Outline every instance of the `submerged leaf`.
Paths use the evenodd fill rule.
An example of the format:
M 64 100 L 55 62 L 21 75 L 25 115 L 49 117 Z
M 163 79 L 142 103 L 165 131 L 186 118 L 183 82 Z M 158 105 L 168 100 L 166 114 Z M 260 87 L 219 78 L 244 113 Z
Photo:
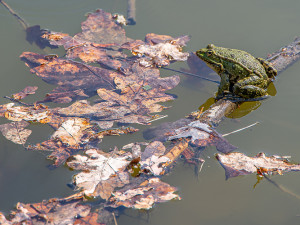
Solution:
M 237 176 L 241 175 L 245 175 L 253 173 L 264 174 L 270 175 L 273 174 L 281 174 L 284 172 L 296 171 L 300 171 L 300 164 L 294 164 L 287 162 L 284 158 L 276 156 L 266 157 L 264 153 L 260 153 L 253 157 L 249 157 L 242 153 L 236 152 L 225 154 L 217 154 L 216 157 L 221 164 L 225 170 L 226 179 Z
M 27 87 L 20 92 L 18 93 L 13 94 L 12 97 L 12 98 L 16 100 L 20 100 L 24 98 L 29 95 L 35 94 L 35 91 L 39 88 L 35 86 L 29 86 Z

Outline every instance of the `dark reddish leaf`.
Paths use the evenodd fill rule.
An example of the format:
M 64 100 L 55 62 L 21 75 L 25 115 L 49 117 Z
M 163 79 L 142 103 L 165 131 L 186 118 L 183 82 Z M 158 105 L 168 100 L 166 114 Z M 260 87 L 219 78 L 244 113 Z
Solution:
M 56 84 L 59 86 L 51 92 L 45 99 L 47 101 L 51 101 L 65 103 L 75 99 L 82 99 L 91 96 L 95 95 L 98 88 L 114 89 L 113 79 L 117 74 L 117 72 L 110 71 L 102 68 L 90 66 L 80 63 L 74 61 L 59 59 L 51 59 L 49 60 L 45 59 L 45 56 L 34 53 L 25 52 L 20 56 L 23 61 L 25 61 L 27 66 L 31 68 L 31 72 L 36 74 L 48 83 L 52 84 Z

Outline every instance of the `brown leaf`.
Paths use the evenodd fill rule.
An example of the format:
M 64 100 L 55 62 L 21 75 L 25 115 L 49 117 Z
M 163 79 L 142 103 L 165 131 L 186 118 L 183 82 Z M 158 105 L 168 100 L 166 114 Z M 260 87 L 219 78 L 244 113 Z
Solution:
M 6 222 L 6 224 L 19 224 L 17 225 L 26 224 L 35 224 L 40 225 L 45 224 L 73 224 L 77 217 L 86 217 L 90 212 L 90 206 L 86 205 L 80 205 L 81 200 L 73 200 L 67 201 L 63 199 L 51 199 L 40 203 L 28 204 L 18 203 L 15 210 L 10 215 L 10 219 L 6 220 L 1 214 L 0 222 Z
M 33 131 L 27 129 L 23 129 L 29 125 L 29 123 L 25 121 L 20 121 L 18 122 L 13 122 L 1 125 L 0 126 L 0 130 L 5 137 L 9 140 L 17 144 L 25 144 L 27 139 Z
M 97 213 L 90 213 L 89 215 L 83 218 L 79 218 L 74 221 L 74 225 L 105 225 L 104 223 L 100 223 L 96 222 L 98 221 L 99 214 Z
M 171 61 L 186 61 L 190 53 L 182 53 L 182 46 L 186 45 L 189 40 L 189 36 L 182 36 L 177 38 L 173 38 L 169 36 L 164 36 L 152 34 L 148 34 L 146 37 L 146 43 L 142 44 L 141 45 L 141 41 L 134 41 L 131 43 L 126 43 L 121 47 L 126 48 L 132 51 L 133 55 L 140 57 L 138 60 L 141 66 L 147 67 L 155 65 L 159 67 L 165 66 L 169 65 Z
M 113 79 L 117 74 L 117 72 L 107 70 L 102 68 L 91 66 L 77 62 L 58 58 L 49 60 L 45 59 L 45 56 L 34 53 L 25 52 L 20 56 L 23 61 L 25 61 L 27 66 L 31 68 L 31 72 L 42 78 L 45 82 L 59 85 L 51 93 L 46 96 L 45 101 L 51 101 L 61 103 L 65 103 L 69 102 L 73 100 L 86 98 L 95 95 L 98 88 L 102 88 L 113 89 L 114 87 L 113 83 Z
M 51 109 L 50 111 L 46 106 L 42 105 L 30 106 L 29 107 L 23 106 L 13 106 L 16 104 L 12 103 L 8 103 L 10 104 L 3 105 L 3 110 L 5 110 L 4 115 L 7 119 L 14 121 L 20 121 L 24 120 L 30 122 L 48 123 L 51 119 L 52 115 Z
M 35 86 L 29 86 L 27 87 L 20 92 L 12 95 L 12 98 L 16 100 L 20 100 L 24 98 L 29 95 L 35 94 L 35 91 L 39 88 Z
M 300 164 L 294 164 L 287 162 L 284 158 L 277 156 L 266 157 L 264 153 L 260 153 L 253 157 L 249 157 L 242 153 L 236 152 L 225 154 L 217 154 L 216 157 L 221 164 L 225 170 L 226 179 L 237 176 L 241 175 L 245 175 L 253 173 L 261 173 L 269 175 L 274 174 L 282 174 L 283 172 L 298 171 L 300 170 Z
M 159 178 L 151 178 L 133 187 L 129 185 L 125 187 L 118 191 L 114 192 L 112 197 L 109 200 L 108 206 L 116 208 L 116 207 L 123 206 L 128 208 L 143 209 L 150 209 L 156 203 L 168 201 L 174 199 L 180 200 L 180 197 L 174 193 L 177 189 L 164 182 L 160 181 Z
M 75 175 L 73 178 L 73 182 L 77 189 L 80 189 L 85 195 L 93 197 L 101 196 L 102 198 L 106 199 L 110 197 L 112 191 L 117 187 L 121 187 L 130 182 L 128 173 L 124 171 L 129 163 L 131 158 L 131 153 L 106 153 L 96 149 L 90 149 L 85 152 L 86 156 L 77 155 L 75 156 L 67 162 L 67 165 L 73 169 L 86 171 Z

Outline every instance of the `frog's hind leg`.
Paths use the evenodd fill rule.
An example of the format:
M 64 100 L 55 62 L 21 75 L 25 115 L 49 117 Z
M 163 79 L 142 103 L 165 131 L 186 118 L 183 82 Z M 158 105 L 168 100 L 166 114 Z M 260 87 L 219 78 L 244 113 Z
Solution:
M 233 92 L 234 94 L 242 97 L 247 99 L 250 98 L 259 98 L 264 96 L 268 96 L 268 94 L 265 89 L 267 86 L 267 80 L 264 79 L 254 75 L 240 80 L 234 84 L 233 88 Z

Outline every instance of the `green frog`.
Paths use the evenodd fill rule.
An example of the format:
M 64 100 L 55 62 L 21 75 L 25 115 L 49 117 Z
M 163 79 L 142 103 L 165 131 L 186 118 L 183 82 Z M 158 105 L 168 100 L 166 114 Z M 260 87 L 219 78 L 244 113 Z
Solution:
M 245 51 L 214 46 L 213 44 L 209 44 L 207 47 L 196 51 L 196 55 L 201 59 L 206 62 L 206 64 L 219 74 L 221 80 L 216 98 L 220 98 L 225 95 L 229 95 L 233 93 L 236 96 L 247 99 L 252 98 L 259 98 L 268 96 L 266 89 L 269 84 L 277 74 L 276 69 L 271 64 L 271 63 L 261 58 L 256 58 Z

